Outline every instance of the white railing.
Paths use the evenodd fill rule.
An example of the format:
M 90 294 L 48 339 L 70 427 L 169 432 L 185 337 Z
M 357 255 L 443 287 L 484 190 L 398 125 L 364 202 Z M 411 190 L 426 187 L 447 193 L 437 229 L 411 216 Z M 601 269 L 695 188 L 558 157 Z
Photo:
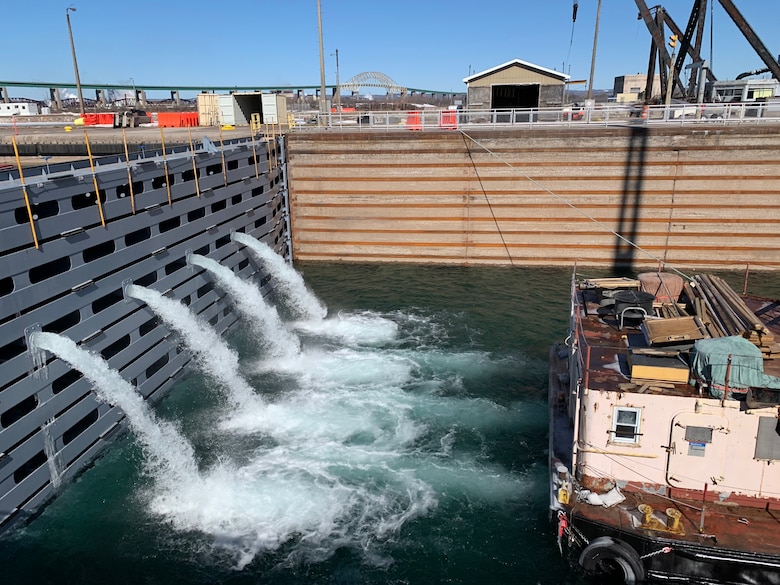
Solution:
M 687 104 L 681 103 L 668 106 L 615 105 L 610 104 L 587 108 L 572 107 L 495 110 L 445 110 L 432 108 L 408 111 L 368 111 L 334 112 L 323 115 L 314 112 L 296 118 L 293 131 L 301 131 L 321 129 L 390 131 L 403 129 L 416 131 L 464 129 L 469 128 L 529 128 L 546 126 L 621 125 L 742 124 L 753 124 L 780 123 L 780 103 Z

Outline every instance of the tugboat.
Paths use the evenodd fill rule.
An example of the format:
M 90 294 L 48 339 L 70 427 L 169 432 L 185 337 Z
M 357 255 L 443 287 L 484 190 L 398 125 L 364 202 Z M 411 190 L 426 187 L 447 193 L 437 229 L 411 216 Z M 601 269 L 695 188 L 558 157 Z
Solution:
M 644 272 L 628 278 L 572 279 L 570 325 L 565 341 L 551 348 L 549 391 L 550 425 L 550 516 L 557 528 L 559 549 L 576 557 L 582 569 L 601 583 L 675 582 L 733 584 L 780 583 L 780 392 L 780 301 L 737 293 L 721 278 L 701 273 L 691 278 L 678 272 Z

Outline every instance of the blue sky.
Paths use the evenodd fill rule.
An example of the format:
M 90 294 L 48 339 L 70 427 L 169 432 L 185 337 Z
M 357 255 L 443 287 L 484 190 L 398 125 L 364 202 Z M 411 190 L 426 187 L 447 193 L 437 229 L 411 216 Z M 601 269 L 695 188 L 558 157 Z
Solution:
M 272 86 L 320 85 L 320 62 L 316 0 L 221 0 L 217 1 L 135 0 L 131 2 L 76 0 L 71 18 L 82 83 L 149 84 Z M 574 80 L 589 78 L 597 0 L 579 0 L 577 22 L 572 26 L 572 0 L 494 0 L 483 5 L 470 1 L 379 2 L 370 0 L 321 0 L 326 83 L 335 84 L 335 49 L 339 50 L 339 75 L 342 83 L 360 72 L 380 71 L 402 86 L 454 92 L 465 92 L 464 77 L 516 58 L 569 73 Z M 14 2 L 3 5 L 5 57 L 0 68 L 0 79 L 10 81 L 74 81 L 64 9 L 71 3 L 44 0 L 34 3 Z M 615 75 L 646 73 L 650 38 L 633 0 L 602 0 L 594 88 L 611 89 Z M 718 79 L 732 79 L 741 72 L 764 67 L 761 61 L 716 0 L 709 0 L 714 9 L 713 51 L 710 56 L 709 19 L 705 53 Z M 780 54 L 780 13 L 777 0 L 733 0 L 773 56 Z M 681 28 L 685 27 L 694 0 L 668 0 L 662 4 Z M 43 90 L 11 90 L 11 96 Z

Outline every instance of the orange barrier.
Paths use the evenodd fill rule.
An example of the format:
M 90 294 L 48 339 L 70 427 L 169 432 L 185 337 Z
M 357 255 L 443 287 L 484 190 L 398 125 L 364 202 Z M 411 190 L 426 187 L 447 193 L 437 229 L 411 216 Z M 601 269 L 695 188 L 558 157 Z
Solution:
M 408 112 L 406 120 L 406 128 L 410 130 L 422 130 L 422 126 L 421 117 L 419 112 Z
M 452 110 L 446 110 L 441 112 L 440 122 L 439 126 L 443 129 L 457 129 L 457 112 Z
M 158 112 L 157 117 L 158 127 L 193 127 L 199 125 L 199 117 L 197 112 Z
M 85 126 L 98 125 L 114 125 L 114 113 L 87 113 L 83 116 L 84 124 Z

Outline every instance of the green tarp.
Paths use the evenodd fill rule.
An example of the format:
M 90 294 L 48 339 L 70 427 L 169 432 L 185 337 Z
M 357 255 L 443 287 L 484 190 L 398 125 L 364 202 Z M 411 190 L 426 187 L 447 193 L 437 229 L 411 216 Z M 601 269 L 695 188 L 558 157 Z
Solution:
M 725 337 L 699 340 L 695 342 L 690 363 L 691 375 L 694 380 L 703 381 L 709 384 L 711 393 L 714 397 L 721 398 L 726 387 L 732 390 L 743 393 L 750 387 L 780 389 L 780 378 L 764 374 L 762 356 L 760 350 L 748 340 L 739 336 Z M 731 356 L 731 363 L 729 368 L 729 356 Z

